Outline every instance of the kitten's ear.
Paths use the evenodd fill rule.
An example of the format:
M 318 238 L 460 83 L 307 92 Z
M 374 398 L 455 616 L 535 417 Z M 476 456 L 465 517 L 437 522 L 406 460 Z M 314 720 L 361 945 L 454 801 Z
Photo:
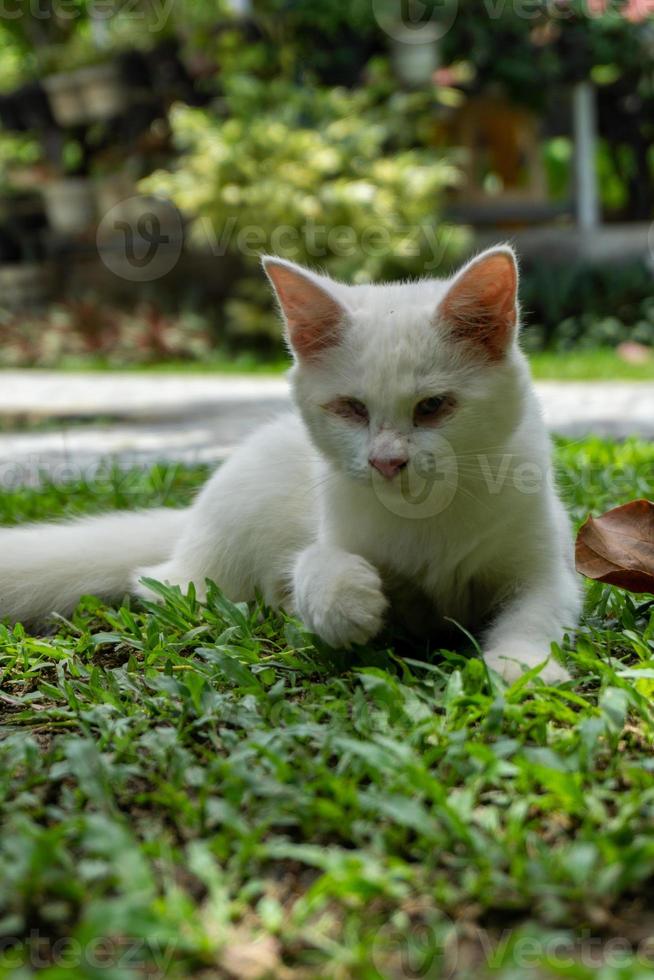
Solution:
M 449 287 L 437 310 L 437 321 L 448 329 L 453 338 L 467 343 L 484 352 L 490 360 L 499 361 L 504 357 L 514 338 L 517 325 L 517 296 L 518 272 L 514 251 L 506 245 L 489 249 L 470 261 L 457 275 Z
M 308 360 L 319 356 L 322 352 L 340 341 L 342 327 L 346 312 L 343 306 L 333 297 L 320 279 L 301 267 L 285 260 L 267 256 L 262 259 L 264 269 L 274 289 L 286 323 L 289 343 L 299 359 Z

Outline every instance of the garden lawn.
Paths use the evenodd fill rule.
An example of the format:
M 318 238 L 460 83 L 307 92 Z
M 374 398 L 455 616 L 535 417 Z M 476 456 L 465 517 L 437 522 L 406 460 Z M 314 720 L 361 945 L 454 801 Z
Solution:
M 649 358 L 641 363 L 630 363 L 621 358 L 614 348 L 597 348 L 586 350 L 575 350 L 564 352 L 548 351 L 531 354 L 529 357 L 531 370 L 534 377 L 540 380 L 577 381 L 654 381 L 654 352 L 650 352 Z
M 259 608 L 231 605 L 213 588 L 205 605 L 162 587 L 162 605 L 131 603 L 112 609 L 91 598 L 47 637 L 0 626 L 1 708 L 0 776 L 3 828 L 0 843 L 0 977 L 83 978 L 149 976 L 219 978 L 511 977 L 646 978 L 654 968 L 652 893 L 654 882 L 654 611 L 645 598 L 593 584 L 579 637 L 564 653 L 576 680 L 560 688 L 547 687 L 532 675 L 507 688 L 473 656 L 425 649 L 400 658 L 390 636 L 352 654 L 322 649 L 295 621 Z M 0 522 L 8 523 L 114 507 L 186 503 L 205 472 L 170 465 L 147 472 L 111 473 L 93 483 L 0 494 Z M 559 479 L 575 521 L 636 496 L 654 496 L 654 446 L 634 441 L 620 445 L 595 440 L 557 445 Z
M 581 381 L 654 381 L 654 352 L 642 363 L 629 363 L 619 356 L 614 348 L 598 347 L 585 350 L 558 351 L 552 350 L 529 353 L 531 371 L 536 380 Z M 128 371 L 152 373 L 199 373 L 276 375 L 286 372 L 290 365 L 289 357 L 265 358 L 253 353 L 230 353 L 217 351 L 193 360 L 167 360 L 145 365 L 140 363 L 110 364 L 104 358 L 88 356 L 63 358 L 55 367 L 60 371 Z

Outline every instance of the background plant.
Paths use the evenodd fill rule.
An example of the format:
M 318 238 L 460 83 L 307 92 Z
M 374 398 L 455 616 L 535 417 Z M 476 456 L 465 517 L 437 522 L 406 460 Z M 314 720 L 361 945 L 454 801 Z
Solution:
M 237 73 L 224 81 L 224 118 L 218 119 L 205 111 L 181 108 L 172 114 L 172 126 L 181 156 L 175 170 L 156 172 L 142 184 L 146 191 L 168 194 L 184 212 L 195 217 L 194 232 L 206 247 L 208 230 L 214 244 L 223 240 L 228 253 L 238 259 L 241 266 L 226 307 L 227 331 L 272 328 L 273 320 L 260 314 L 271 306 L 259 268 L 258 255 L 272 248 L 294 260 L 324 267 L 331 275 L 353 281 L 405 277 L 430 268 L 438 275 L 452 263 L 466 240 L 463 231 L 445 226 L 439 219 L 439 204 L 447 187 L 457 181 L 457 171 L 447 154 L 436 154 L 423 145 L 434 98 L 431 94 L 395 92 L 389 95 L 372 87 L 350 90 L 307 84 L 300 87 L 281 79 L 272 82 Z M 254 245 L 245 251 L 242 236 L 249 230 Z M 312 228 L 320 234 L 312 246 Z
M 190 312 L 178 315 L 167 315 L 153 303 L 143 303 L 130 312 L 109 308 L 88 300 L 79 300 L 53 306 L 45 314 L 28 317 L 5 314 L 0 320 L 0 367 L 57 367 L 98 363 L 116 367 L 128 365 L 145 365 L 173 360 L 180 361 L 200 361 L 208 356 L 215 343 L 207 319 Z
M 572 263 L 567 265 L 543 263 L 529 267 L 521 277 L 520 296 L 526 325 L 522 338 L 530 351 L 550 347 L 561 351 L 588 350 L 599 347 L 614 347 L 627 340 L 654 346 L 654 279 L 651 268 L 644 261 L 598 265 Z

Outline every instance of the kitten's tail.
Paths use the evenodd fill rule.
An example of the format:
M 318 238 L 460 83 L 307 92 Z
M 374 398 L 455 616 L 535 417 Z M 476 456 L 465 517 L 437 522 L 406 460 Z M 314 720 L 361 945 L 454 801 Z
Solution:
M 14 622 L 43 623 L 54 611 L 66 616 L 73 610 L 81 595 L 91 593 L 107 600 L 119 598 L 130 589 L 131 574 L 140 566 L 159 563 L 168 559 L 188 517 L 188 511 L 164 508 L 141 512 L 123 512 L 60 523 L 0 528 L 0 619 L 7 617 Z

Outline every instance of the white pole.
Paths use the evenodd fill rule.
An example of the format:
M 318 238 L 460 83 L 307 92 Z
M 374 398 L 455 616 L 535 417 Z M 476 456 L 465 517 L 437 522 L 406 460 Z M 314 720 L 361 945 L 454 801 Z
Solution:
M 597 126 L 596 119 L 596 103 L 594 86 L 589 82 L 579 82 L 573 88 L 573 113 L 576 219 L 578 228 L 585 232 L 591 231 L 600 225 L 600 211 L 596 169 Z

